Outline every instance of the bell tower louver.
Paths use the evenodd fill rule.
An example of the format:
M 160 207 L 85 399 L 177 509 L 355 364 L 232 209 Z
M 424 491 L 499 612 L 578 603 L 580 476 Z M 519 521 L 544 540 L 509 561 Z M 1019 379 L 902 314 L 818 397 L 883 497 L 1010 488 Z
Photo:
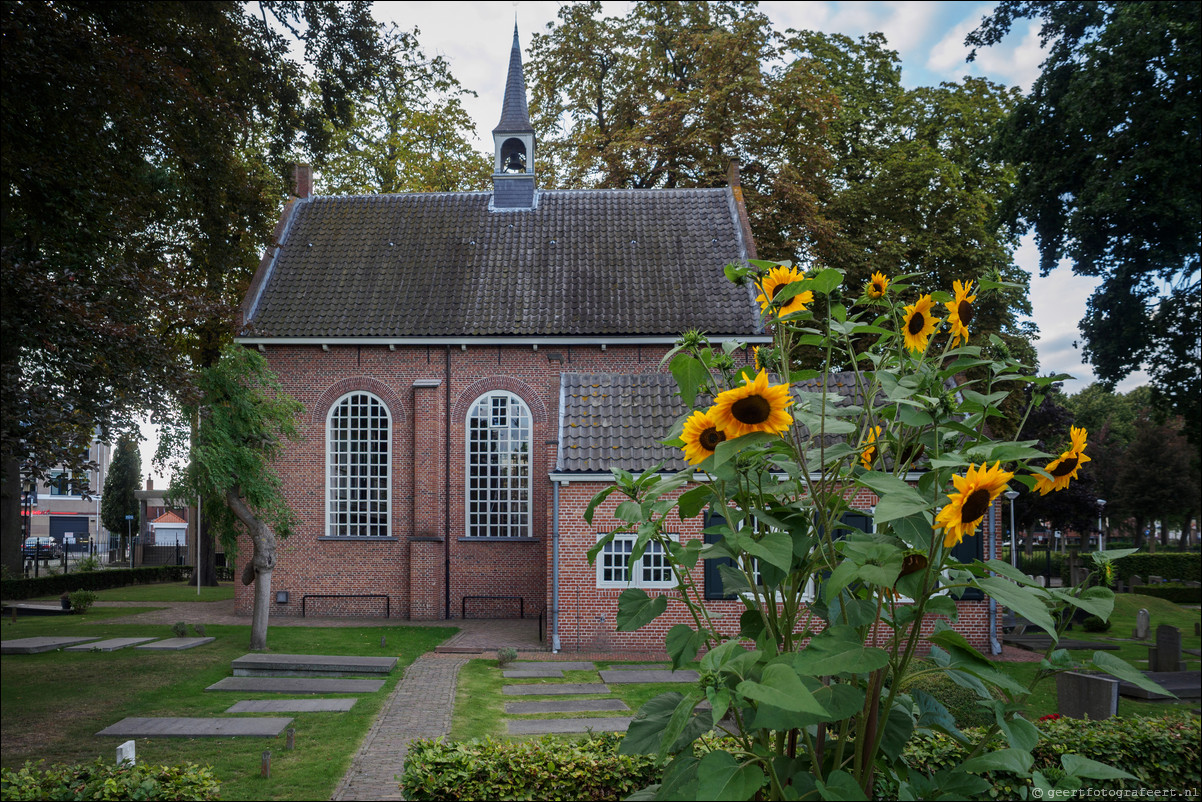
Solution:
M 516 21 L 500 121 L 493 130 L 494 150 L 493 197 L 490 207 L 495 210 L 533 209 L 535 205 L 535 132 L 530 122 L 517 26 Z

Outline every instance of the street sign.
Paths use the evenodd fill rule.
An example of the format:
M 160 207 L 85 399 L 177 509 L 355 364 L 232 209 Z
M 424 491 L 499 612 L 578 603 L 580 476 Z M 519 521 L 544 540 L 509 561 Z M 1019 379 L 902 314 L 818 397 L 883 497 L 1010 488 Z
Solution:
M 127 521 L 133 520 L 135 516 L 131 514 L 128 514 L 124 516 Z

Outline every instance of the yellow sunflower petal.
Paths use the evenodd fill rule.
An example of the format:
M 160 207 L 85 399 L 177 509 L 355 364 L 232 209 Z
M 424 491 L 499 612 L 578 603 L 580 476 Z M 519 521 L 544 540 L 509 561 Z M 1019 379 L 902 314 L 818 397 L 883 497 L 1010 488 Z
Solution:
M 948 495 L 949 503 L 936 515 L 936 527 L 944 530 L 944 547 L 949 548 L 961 542 L 964 537 L 975 535 L 976 528 L 987 512 L 992 501 L 1001 494 L 1015 474 L 1002 470 L 998 461 L 992 468 L 986 464 L 970 466 L 965 476 L 954 476 L 953 481 L 956 491 Z
M 786 410 L 792 401 L 787 384 L 769 386 L 767 373 L 761 370 L 753 381 L 745 381 L 744 385 L 720 393 L 708 413 L 710 418 L 730 439 L 754 432 L 782 433 L 793 423 L 792 417 Z
M 874 272 L 865 288 L 865 292 L 868 297 L 873 300 L 879 300 L 885 296 L 889 282 L 889 280 L 882 272 Z
M 696 411 L 685 421 L 681 438 L 684 444 L 683 448 L 686 460 L 691 464 L 696 465 L 713 454 L 717 446 L 726 439 L 725 433 L 721 431 L 706 412 Z
M 969 332 L 968 325 L 972 320 L 974 313 L 973 303 L 976 299 L 976 295 L 972 294 L 973 288 L 973 281 L 962 283 L 955 279 L 953 286 L 955 293 L 955 298 L 951 301 L 944 304 L 948 311 L 948 321 L 952 337 L 958 341 L 968 342 Z
M 938 319 L 931 312 L 934 302 L 929 294 L 921 297 L 916 303 L 905 307 L 903 316 L 902 329 L 906 347 L 912 351 L 921 352 L 925 351 L 930 337 L 937 329 Z
M 1078 472 L 1085 463 L 1093 460 L 1083 452 L 1086 446 L 1087 432 L 1084 428 L 1070 427 L 1071 446 L 1042 468 L 1049 476 L 1034 473 L 1035 489 L 1043 495 L 1066 489 L 1072 481 L 1078 478 Z
M 875 442 L 880 435 L 882 430 L 882 426 L 875 426 L 867 432 L 864 443 L 864 447 L 861 453 L 860 460 L 861 464 L 866 470 L 870 470 L 874 458 L 876 454 L 876 447 Z
M 762 312 L 768 313 L 771 309 L 773 314 L 779 318 L 797 312 L 804 311 L 808 304 L 812 303 L 814 298 L 813 293 L 807 290 L 799 293 L 791 298 L 788 302 L 778 308 L 773 306 L 772 300 L 780 290 L 792 282 L 801 281 L 805 275 L 795 267 L 778 266 L 771 269 L 761 282 L 761 293 L 757 296 L 756 302 L 760 304 Z

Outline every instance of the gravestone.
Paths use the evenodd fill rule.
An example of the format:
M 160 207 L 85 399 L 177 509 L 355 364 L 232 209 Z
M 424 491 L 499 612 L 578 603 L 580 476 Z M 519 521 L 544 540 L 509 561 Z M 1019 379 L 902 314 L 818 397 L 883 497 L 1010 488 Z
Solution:
M 1120 578 L 1115 580 L 1114 589 L 1115 593 L 1124 593 L 1129 592 L 1125 582 Z
M 1119 681 L 1111 677 L 1077 672 L 1065 672 L 1057 675 L 1058 712 L 1063 716 L 1079 719 L 1102 720 L 1117 715 L 1119 691 Z
M 136 763 L 136 749 L 134 740 L 130 740 L 118 745 L 116 752 L 116 763 L 119 765 L 127 761 L 131 764 Z
M 1162 625 L 1157 628 L 1156 635 L 1156 653 L 1155 662 L 1150 665 L 1150 670 L 1158 672 L 1173 672 L 1181 670 L 1181 633 L 1177 628 L 1167 625 Z
M 1136 586 L 1147 584 L 1142 577 L 1138 575 L 1133 575 L 1130 577 L 1130 581 L 1133 588 Z
M 1149 637 L 1150 629 L 1150 616 L 1147 610 L 1142 608 L 1137 612 L 1136 625 L 1133 635 L 1134 639 L 1139 640 L 1143 640 Z
M 1083 566 L 1076 566 L 1072 569 L 1071 580 L 1073 585 L 1078 586 L 1085 583 L 1089 575 L 1089 569 Z
M 1164 582 L 1164 578 L 1160 576 L 1156 575 L 1150 575 L 1148 578 L 1148 584 L 1160 584 Z

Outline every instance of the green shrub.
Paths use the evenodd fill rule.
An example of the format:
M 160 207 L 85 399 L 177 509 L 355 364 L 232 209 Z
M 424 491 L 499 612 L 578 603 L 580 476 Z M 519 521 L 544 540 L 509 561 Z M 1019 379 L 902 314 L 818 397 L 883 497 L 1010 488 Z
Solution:
M 416 740 L 410 742 L 401 784 L 404 798 L 410 800 L 465 800 L 488 799 L 528 800 L 622 800 L 636 791 L 660 780 L 653 755 L 618 755 L 621 735 L 601 732 L 574 742 L 548 736 L 534 741 L 504 741 L 490 739 L 446 743 L 436 740 Z
M 220 783 L 213 777 L 211 768 L 189 763 L 179 766 L 159 766 L 125 763 L 113 766 L 99 759 L 95 763 L 76 765 L 53 765 L 46 767 L 27 762 L 20 770 L 0 769 L 0 798 L 7 800 L 106 800 L 125 799 L 148 800 L 219 800 Z
M 942 672 L 917 676 L 906 681 L 903 687 L 906 692 L 917 690 L 924 691 L 944 705 L 959 728 L 987 726 L 993 722 L 995 716 L 979 704 L 980 698 L 975 691 L 958 685 Z M 915 662 L 913 667 L 915 671 L 932 668 L 932 664 L 928 661 Z
M 1090 615 L 1083 621 L 1082 628 L 1088 632 L 1103 632 L 1108 631 L 1111 627 L 1111 623 L 1096 616 Z
M 515 647 L 509 646 L 498 649 L 497 656 L 499 667 L 505 668 L 517 658 L 518 653 Z
M 69 600 L 72 611 L 76 614 L 81 615 L 85 615 L 95 602 L 97 598 L 97 593 L 87 590 L 78 590 L 69 594 Z
M 1062 718 L 1036 722 L 1042 736 L 1032 752 L 1035 761 L 1033 769 L 1051 778 L 1063 775 L 1061 755 L 1074 754 L 1121 769 L 1135 776 L 1137 780 L 1084 779 L 1083 790 L 1147 788 L 1176 791 L 1176 796 L 1196 795 L 1202 779 L 1202 729 L 1198 719 L 1190 717 L 1154 718 L 1136 716 L 1095 721 Z M 961 763 L 969 750 L 942 733 L 929 733 L 911 739 L 903 752 L 911 768 L 928 774 Z M 992 772 L 986 776 L 994 786 L 982 799 L 1018 798 L 1017 789 L 1029 787 L 1029 781 L 1003 772 Z M 1006 746 L 999 741 L 993 748 Z M 887 794 L 889 789 L 877 789 Z
M 1146 580 L 1150 576 L 1159 576 L 1168 579 L 1187 581 L 1202 581 L 1202 552 L 1161 552 L 1150 554 L 1141 552 L 1124 557 L 1116 562 L 1116 569 L 1119 577 L 1128 582 L 1132 575 L 1137 575 Z
M 1180 604 L 1202 604 L 1202 587 L 1196 586 L 1190 586 L 1180 583 L 1161 583 L 1163 584 L 1132 586 L 1133 593 L 1156 597 Z
M 191 575 L 191 566 L 155 566 L 139 568 L 81 572 L 32 578 L 17 578 L 0 580 L 0 598 L 7 600 L 18 600 L 46 596 L 56 596 L 74 589 L 82 589 L 96 591 L 133 585 L 184 581 Z
M 78 561 L 75 566 L 76 572 L 93 572 L 100 569 L 100 563 L 98 557 L 91 555 Z

